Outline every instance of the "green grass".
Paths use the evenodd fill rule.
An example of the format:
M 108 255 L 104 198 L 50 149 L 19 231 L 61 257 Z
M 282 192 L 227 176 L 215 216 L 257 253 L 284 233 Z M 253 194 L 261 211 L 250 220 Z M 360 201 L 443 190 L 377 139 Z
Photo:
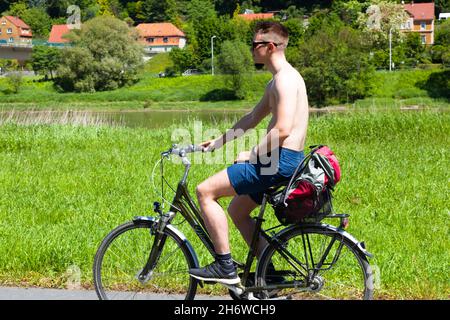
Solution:
M 429 70 L 423 70 L 418 69 L 414 70 L 408 70 L 391 72 L 387 71 L 382 71 L 376 72 L 372 81 L 373 87 L 370 94 L 377 97 L 383 97 L 398 98 L 402 99 L 414 97 L 426 97 L 428 96 L 426 91 L 419 88 L 419 83 L 422 81 L 426 81 L 433 72 L 439 72 L 443 71 L 439 69 Z
M 226 88 L 222 76 L 201 75 L 195 76 L 168 78 L 157 78 L 154 74 L 146 72 L 137 84 L 112 91 L 91 93 L 59 93 L 53 87 L 51 82 L 36 82 L 40 77 L 27 77 L 19 93 L 7 95 L 0 93 L 0 108 L 5 109 L 74 109 L 124 109 L 135 109 L 164 107 L 161 103 L 185 102 L 183 103 L 198 102 L 209 92 Z M 266 84 L 270 78 L 269 73 L 260 73 L 251 75 L 249 95 L 248 100 L 253 101 L 261 97 Z M 6 79 L 0 79 L 0 87 L 5 84 Z M 241 101 L 230 101 L 230 105 L 239 104 Z
M 164 72 L 167 67 L 172 67 L 173 63 L 170 57 L 169 53 L 162 53 L 155 55 L 153 58 L 146 62 L 144 69 L 146 73 L 147 72 L 153 74 L 157 74 L 160 72 Z
M 6 86 L 6 78 L 0 78 L 0 109 L 5 110 L 47 109 L 62 110 L 125 110 L 148 109 L 207 109 L 212 108 L 235 109 L 250 108 L 260 99 L 267 83 L 271 77 L 270 73 L 255 73 L 248 78 L 249 94 L 246 100 L 223 101 L 215 102 L 210 101 L 204 102 L 200 101 L 209 93 L 226 89 L 223 76 L 200 75 L 186 77 L 160 78 L 154 73 L 159 67 L 167 64 L 167 56 L 158 56 L 149 61 L 142 75 L 142 79 L 134 85 L 112 91 L 91 93 L 59 93 L 53 87 L 51 82 L 35 82 L 41 77 L 27 77 L 19 93 L 6 95 L 2 93 L 1 88 Z M 427 79 L 433 73 L 441 70 L 408 70 L 391 72 L 381 71 L 376 73 L 373 80 L 373 87 L 369 97 L 347 105 L 347 107 L 389 109 L 405 106 L 448 108 L 449 101 L 443 98 L 439 99 L 430 97 L 427 91 L 419 88 L 419 84 Z
M 152 203 L 159 198 L 152 189 L 149 179 L 153 164 L 159 157 L 159 152 L 170 147 L 173 128 L 157 130 L 99 127 L 85 127 L 50 125 L 20 126 L 9 124 L 2 126 L 0 132 L 0 284 L 29 284 L 52 287 L 64 287 L 67 280 L 67 269 L 73 265 L 80 267 L 84 285 L 91 285 L 91 269 L 95 252 L 102 238 L 113 228 L 137 215 L 152 215 Z M 339 115 L 333 114 L 311 118 L 307 144 L 327 143 L 336 153 L 341 162 L 343 177 L 335 192 L 335 207 L 337 211 L 351 213 L 349 232 L 367 245 L 367 249 L 376 256 L 370 262 L 379 268 L 381 276 L 380 288 L 375 291 L 378 298 L 448 299 L 449 288 L 448 277 L 450 261 L 448 173 L 450 116 L 448 112 L 419 111 L 415 112 L 356 112 Z M 192 194 L 196 185 L 210 175 L 224 168 L 227 164 L 207 165 L 194 164 L 188 181 Z M 244 261 L 247 248 L 234 227 L 230 227 L 233 257 Z M 210 257 L 184 223 L 180 228 L 195 246 L 201 265 L 210 262 Z M 166 168 L 168 181 L 175 183 L 182 173 L 180 165 L 168 164 Z M 230 128 L 230 123 L 216 125 L 221 131 Z M 206 289 L 223 291 L 220 286 L 207 286 Z M 268 213 L 268 224 L 275 223 L 273 215 Z M 225 209 L 230 200 L 220 200 Z M 192 122 L 183 126 L 191 130 Z

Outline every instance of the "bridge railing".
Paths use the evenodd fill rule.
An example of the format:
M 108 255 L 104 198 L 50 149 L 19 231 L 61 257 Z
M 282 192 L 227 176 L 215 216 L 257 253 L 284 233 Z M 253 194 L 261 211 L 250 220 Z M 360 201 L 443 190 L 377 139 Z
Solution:
M 6 40 L 2 39 L 0 39 L 0 47 L 11 47 L 32 48 L 33 46 L 40 45 L 60 48 L 69 47 L 73 45 L 69 43 L 52 43 L 45 40 L 36 39 L 35 41 L 34 38 L 30 44 L 30 42 L 20 41 L 16 41 L 10 42 Z

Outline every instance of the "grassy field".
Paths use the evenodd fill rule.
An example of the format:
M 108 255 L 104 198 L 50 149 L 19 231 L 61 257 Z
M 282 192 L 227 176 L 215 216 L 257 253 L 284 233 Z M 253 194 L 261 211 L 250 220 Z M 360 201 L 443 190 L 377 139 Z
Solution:
M 53 87 L 51 82 L 38 82 L 39 77 L 29 77 L 24 79 L 24 84 L 18 94 L 4 94 L 2 88 L 7 87 L 6 78 L 0 78 L 0 110 L 50 109 L 65 110 L 100 110 L 187 109 L 193 110 L 204 109 L 234 109 L 251 108 L 261 97 L 266 84 L 271 78 L 270 73 L 266 72 L 249 75 L 247 81 L 249 95 L 245 100 L 213 101 L 210 97 L 213 93 L 223 96 L 226 91 L 223 76 L 200 75 L 187 77 L 163 78 L 157 78 L 158 65 L 168 65 L 167 57 L 163 56 L 154 59 L 162 60 L 157 63 L 148 63 L 139 82 L 131 86 L 112 91 L 91 93 L 59 93 Z M 414 106 L 422 107 L 445 108 L 449 106 L 449 101 L 443 98 L 431 97 L 425 89 L 421 89 L 420 83 L 426 80 L 434 72 L 441 71 L 437 70 L 411 70 L 391 72 L 380 71 L 375 74 L 370 97 L 347 104 L 347 107 L 386 109 Z
M 153 215 L 152 202 L 159 199 L 149 181 L 151 170 L 161 151 L 169 148 L 174 127 L 163 130 L 47 125 L 21 126 L 6 123 L 0 129 L 0 285 L 36 285 L 46 287 L 64 287 L 67 281 L 69 266 L 78 266 L 81 270 L 83 284 L 87 287 L 92 286 L 91 269 L 95 252 L 102 238 L 113 228 L 137 215 Z M 379 268 L 381 275 L 380 287 L 376 291 L 376 298 L 448 299 L 450 290 L 448 278 L 450 261 L 449 224 L 449 173 L 448 169 L 450 117 L 448 112 L 416 111 L 410 112 L 355 112 L 342 115 L 333 114 L 311 118 L 307 144 L 327 143 L 336 152 L 342 165 L 343 177 L 335 193 L 335 207 L 337 211 L 351 213 L 349 232 L 367 245 L 367 249 L 376 256 L 370 262 Z M 192 192 L 198 183 L 218 170 L 225 168 L 227 164 L 209 165 L 193 164 L 188 186 Z M 246 254 L 246 246 L 235 228 L 230 227 L 233 256 L 242 261 Z M 197 251 L 201 265 L 212 260 L 184 223 L 180 228 L 192 242 Z M 181 177 L 180 165 L 171 164 L 166 167 L 168 181 L 174 183 Z M 217 127 L 223 131 L 232 124 L 225 122 Z M 223 291 L 220 286 L 207 286 L 207 290 Z M 192 122 L 183 126 L 191 131 Z M 220 202 L 226 208 L 229 199 Z M 275 223 L 273 216 L 267 223 Z
M 165 108 L 166 104 L 176 103 L 180 104 L 184 103 L 197 102 L 196 106 L 201 105 L 200 101 L 206 99 L 208 93 L 226 89 L 222 76 L 201 75 L 197 76 L 166 78 L 159 78 L 153 73 L 145 72 L 139 82 L 131 86 L 112 91 L 91 93 L 60 93 L 55 90 L 51 82 L 36 82 L 41 77 L 29 77 L 24 79 L 24 83 L 19 93 L 6 95 L 1 92 L 1 88 L 6 86 L 6 79 L 0 77 L 0 109 L 98 109 L 124 109 Z M 247 76 L 250 86 L 248 100 L 253 101 L 262 95 L 265 85 L 270 79 L 270 73 L 260 73 Z M 240 105 L 242 101 L 230 101 L 227 105 L 231 106 Z

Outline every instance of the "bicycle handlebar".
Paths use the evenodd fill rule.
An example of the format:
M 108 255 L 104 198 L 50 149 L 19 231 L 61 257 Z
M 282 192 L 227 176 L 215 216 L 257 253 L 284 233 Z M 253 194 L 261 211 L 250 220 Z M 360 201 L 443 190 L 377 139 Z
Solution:
M 172 145 L 174 146 L 170 149 L 162 153 L 163 156 L 174 154 L 179 156 L 183 158 L 186 154 L 196 152 L 205 152 L 205 150 L 202 146 L 198 145 L 191 144 L 184 147 L 179 147 L 176 145 Z

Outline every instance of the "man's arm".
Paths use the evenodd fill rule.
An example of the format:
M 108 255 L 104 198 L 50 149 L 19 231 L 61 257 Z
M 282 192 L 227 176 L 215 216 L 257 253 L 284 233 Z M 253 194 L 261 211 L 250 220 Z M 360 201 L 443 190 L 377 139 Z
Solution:
M 230 129 L 224 134 L 216 140 L 214 148 L 219 148 L 228 142 L 240 137 L 248 130 L 253 128 L 267 116 L 270 112 L 269 97 L 267 88 L 263 97 L 260 101 L 254 108 L 252 111 L 246 114 Z
M 274 149 L 281 147 L 284 141 L 290 134 L 294 123 L 294 119 L 296 111 L 297 99 L 297 89 L 298 91 L 297 81 L 293 80 L 288 77 L 280 78 L 275 81 L 274 91 L 275 103 L 273 111 L 275 121 L 274 125 L 255 148 L 254 147 L 251 153 L 251 158 L 255 158 L 257 154 L 262 155 L 266 154 Z

